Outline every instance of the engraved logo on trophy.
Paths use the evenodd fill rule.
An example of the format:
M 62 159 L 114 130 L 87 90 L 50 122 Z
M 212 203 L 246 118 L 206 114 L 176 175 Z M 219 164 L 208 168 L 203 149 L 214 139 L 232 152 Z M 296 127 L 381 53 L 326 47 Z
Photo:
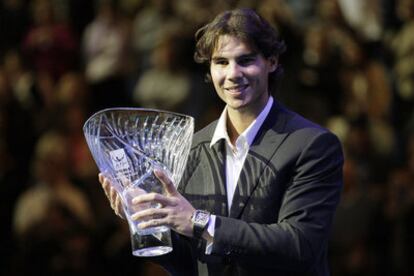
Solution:
M 124 149 L 121 148 L 113 151 L 111 151 L 109 152 L 111 157 L 112 163 L 114 167 L 114 168 L 117 172 L 121 170 L 128 170 L 129 168 L 129 166 Z

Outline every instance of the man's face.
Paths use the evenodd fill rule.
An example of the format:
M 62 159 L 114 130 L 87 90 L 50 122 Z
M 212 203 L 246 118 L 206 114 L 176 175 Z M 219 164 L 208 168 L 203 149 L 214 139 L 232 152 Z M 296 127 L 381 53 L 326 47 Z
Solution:
M 268 79 L 269 73 L 275 71 L 277 64 L 276 58 L 271 58 L 267 59 L 261 54 L 254 50 L 249 44 L 234 36 L 226 35 L 221 35 L 213 52 L 210 68 L 210 71 L 213 83 L 217 93 L 222 100 L 227 104 L 229 112 L 252 113 L 258 115 L 266 104 L 269 96 L 268 89 Z

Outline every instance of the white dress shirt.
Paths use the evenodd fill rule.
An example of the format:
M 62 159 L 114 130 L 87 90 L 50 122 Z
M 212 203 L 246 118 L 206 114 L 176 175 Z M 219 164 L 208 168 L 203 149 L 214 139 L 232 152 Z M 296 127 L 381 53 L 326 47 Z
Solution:
M 234 146 L 231 142 L 226 128 L 227 114 L 227 106 L 223 111 L 219 119 L 209 147 L 211 147 L 221 139 L 225 139 L 226 149 L 226 165 L 225 169 L 226 179 L 226 185 L 228 209 L 229 213 L 231 207 L 234 194 L 237 184 L 239 176 L 248 152 L 253 141 L 257 133 L 270 111 L 273 102 L 273 98 L 271 95 L 266 105 L 257 118 L 250 124 L 248 128 L 244 130 L 236 140 Z M 211 215 L 207 230 L 210 235 L 214 238 L 215 219 L 216 219 L 215 215 Z M 207 245 L 206 250 L 206 254 L 210 254 L 212 249 L 212 243 Z

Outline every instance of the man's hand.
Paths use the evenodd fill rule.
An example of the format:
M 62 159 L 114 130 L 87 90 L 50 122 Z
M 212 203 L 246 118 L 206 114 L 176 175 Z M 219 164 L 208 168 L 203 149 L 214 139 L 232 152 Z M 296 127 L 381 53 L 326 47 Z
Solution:
M 164 186 L 165 194 L 151 193 L 140 195 L 132 199 L 133 204 L 149 204 L 153 206 L 157 203 L 161 204 L 161 208 L 150 208 L 140 211 L 139 211 L 132 215 L 132 219 L 140 222 L 138 226 L 143 229 L 150 227 L 160 226 L 164 225 L 183 235 L 191 237 L 193 236 L 193 225 L 191 221 L 191 217 L 195 210 L 195 209 L 176 189 L 173 183 L 165 173 L 159 170 L 155 170 L 154 173 Z
M 111 208 L 114 210 L 115 214 L 124 219 L 125 219 L 125 216 L 123 208 L 121 199 L 119 195 L 110 182 L 110 181 L 103 173 L 99 173 L 98 177 L 102 187 L 111 205 Z

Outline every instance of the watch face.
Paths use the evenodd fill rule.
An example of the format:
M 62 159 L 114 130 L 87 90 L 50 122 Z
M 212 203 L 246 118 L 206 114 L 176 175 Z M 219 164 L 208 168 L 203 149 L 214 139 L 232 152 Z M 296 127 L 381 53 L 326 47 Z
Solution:
M 197 212 L 195 218 L 195 222 L 198 223 L 202 223 L 207 222 L 207 221 L 209 217 L 209 213 L 203 212 Z
M 193 222 L 193 233 L 195 238 L 201 238 L 202 234 L 208 223 L 210 217 L 210 213 L 208 211 L 200 210 L 196 210 L 193 215 L 192 219 L 191 219 Z

